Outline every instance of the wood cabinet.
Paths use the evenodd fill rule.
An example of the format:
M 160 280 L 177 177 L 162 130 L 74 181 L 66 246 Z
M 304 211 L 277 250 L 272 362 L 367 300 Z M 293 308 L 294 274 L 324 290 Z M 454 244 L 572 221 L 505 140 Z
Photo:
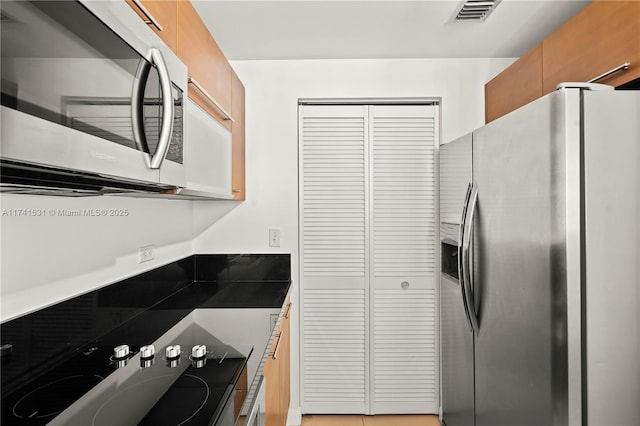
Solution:
M 281 356 L 281 363 L 279 372 L 280 392 L 280 417 L 283 421 L 282 425 L 286 425 L 290 401 L 290 370 L 291 358 L 290 354 L 291 350 L 290 327 L 290 315 L 291 303 L 289 300 L 282 322 L 282 331 L 283 331 L 280 356 Z
M 232 192 L 234 200 L 245 200 L 245 90 L 242 83 L 236 74 L 232 70 L 232 81 L 231 90 L 232 94 L 231 113 L 235 120 L 232 124 Z
M 248 377 L 247 368 L 246 364 L 242 371 L 239 379 L 236 385 L 234 399 L 234 418 L 238 419 L 242 405 L 246 398 L 248 391 Z
M 627 70 L 619 71 L 597 82 L 618 87 L 640 79 L 640 1 L 619 1 L 595 0 L 546 39 L 485 85 L 485 119 L 487 123 L 541 96 L 553 92 L 559 82 L 586 82 L 626 62 L 632 63 Z
M 587 81 L 626 62 L 632 63 L 628 70 L 618 72 L 597 82 L 610 85 L 618 86 L 640 77 L 640 1 L 603 1 L 593 2 L 563 26 L 543 41 L 543 94 L 553 92 L 557 84 L 566 81 Z
M 282 426 L 280 408 L 280 360 L 274 357 L 276 347 L 281 337 L 282 330 L 279 326 L 274 343 L 270 350 L 268 357 L 263 370 L 263 374 L 265 378 L 265 426 Z
M 290 399 L 290 321 L 289 314 L 291 307 L 291 302 L 289 301 L 281 320 L 274 340 L 269 352 L 268 358 L 265 364 L 263 372 L 266 381 L 265 394 L 266 399 L 265 404 L 265 426 L 285 426 L 286 424 Z
M 543 69 L 542 56 L 542 43 L 526 54 L 485 85 L 485 122 L 489 122 L 542 96 L 542 73 Z
M 232 122 L 225 114 L 230 114 L 231 106 L 231 98 L 232 70 L 230 65 L 193 6 L 190 1 L 179 1 L 177 9 L 178 22 L 177 39 L 177 54 L 187 67 L 190 81 L 188 92 L 188 96 L 231 131 Z
M 177 43 L 178 39 L 177 32 L 177 14 L 178 0 L 135 0 L 125 0 L 134 10 L 159 36 L 172 51 L 177 52 Z

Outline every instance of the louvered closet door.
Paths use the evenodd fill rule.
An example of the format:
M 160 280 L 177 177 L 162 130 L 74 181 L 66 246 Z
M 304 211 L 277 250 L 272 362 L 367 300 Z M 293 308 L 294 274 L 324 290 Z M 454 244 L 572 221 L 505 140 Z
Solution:
M 368 377 L 367 354 L 369 329 L 367 324 L 368 274 L 367 226 L 368 208 L 367 168 L 368 110 L 366 106 L 301 106 L 299 114 L 300 150 L 300 245 L 302 310 L 301 343 L 302 406 L 305 413 L 366 413 Z
M 371 287 L 372 349 L 371 353 L 372 399 L 372 410 L 374 414 L 438 412 L 437 293 L 436 268 L 436 155 L 438 111 L 436 106 L 373 106 L 370 111 L 371 169 Z

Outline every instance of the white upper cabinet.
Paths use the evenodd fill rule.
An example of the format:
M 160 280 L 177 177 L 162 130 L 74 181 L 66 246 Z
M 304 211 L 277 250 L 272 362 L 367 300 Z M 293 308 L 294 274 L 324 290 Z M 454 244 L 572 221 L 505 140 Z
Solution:
M 231 199 L 232 195 L 231 182 L 232 134 L 224 126 L 214 119 L 191 100 L 187 99 L 185 103 L 185 143 L 185 159 L 187 179 L 186 189 L 180 191 L 180 195 L 190 195 L 216 198 Z

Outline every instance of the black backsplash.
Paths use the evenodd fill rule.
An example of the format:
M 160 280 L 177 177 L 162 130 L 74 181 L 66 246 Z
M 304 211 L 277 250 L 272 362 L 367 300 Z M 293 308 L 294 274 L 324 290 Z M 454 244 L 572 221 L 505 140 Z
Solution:
M 218 254 L 200 254 L 195 256 L 195 281 L 221 282 L 238 281 L 290 281 L 291 277 L 290 254 L 226 254 L 222 255 Z
M 291 274 L 290 254 L 263 254 L 209 255 L 191 256 L 7 322 L 0 325 L 1 345 L 12 345 L 12 352 L 2 357 L 1 389 L 3 397 L 14 390 L 67 360 L 80 350 L 89 346 L 115 345 L 125 342 L 147 344 L 157 338 L 196 308 L 239 307 L 275 307 L 281 305 L 289 287 Z
M 11 344 L 13 353 L 2 357 L 2 390 L 18 387 L 21 381 L 27 381 L 53 365 L 65 360 L 81 347 L 112 332 L 191 283 L 194 275 L 194 257 L 189 257 L 79 296 L 2 324 L 0 330 L 2 345 Z

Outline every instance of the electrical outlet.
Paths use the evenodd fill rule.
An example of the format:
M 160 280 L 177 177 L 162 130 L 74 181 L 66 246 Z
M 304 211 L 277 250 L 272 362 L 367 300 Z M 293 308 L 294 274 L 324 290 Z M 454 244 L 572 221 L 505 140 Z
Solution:
M 272 247 L 280 247 L 281 234 L 281 230 L 278 228 L 270 228 L 269 231 L 269 246 Z
M 139 263 L 141 263 L 149 261 L 154 259 L 154 246 L 153 245 L 149 246 L 139 247 Z

